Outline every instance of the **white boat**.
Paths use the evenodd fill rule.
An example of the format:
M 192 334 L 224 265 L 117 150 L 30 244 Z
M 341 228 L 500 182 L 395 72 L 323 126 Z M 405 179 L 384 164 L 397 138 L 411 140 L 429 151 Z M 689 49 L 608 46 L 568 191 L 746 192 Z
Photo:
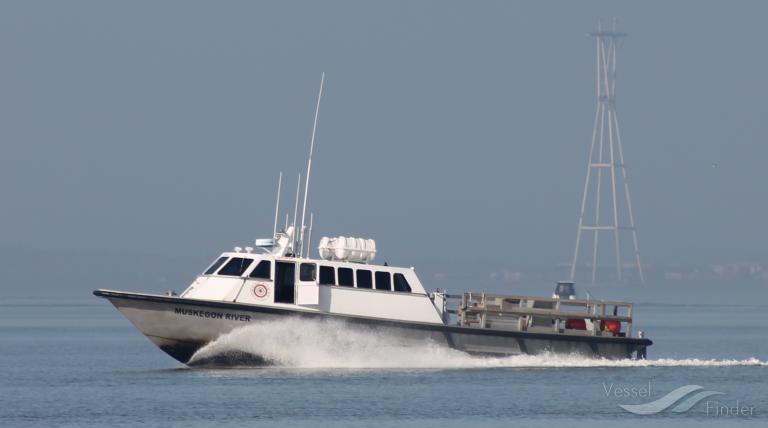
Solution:
M 651 343 L 641 332 L 632 333 L 632 304 L 568 298 L 500 295 L 473 292 L 451 295 L 439 290 L 428 292 L 417 275 L 415 269 L 373 264 L 377 251 L 374 240 L 347 237 L 321 238 L 318 248 L 320 257 L 310 258 L 312 223 L 304 225 L 315 132 L 313 128 L 304 194 L 301 225 L 296 225 L 299 196 L 297 192 L 293 223 L 277 231 L 280 183 L 272 238 L 256 240 L 254 247 L 238 248 L 223 253 L 181 293 L 149 294 L 99 289 L 93 294 L 107 299 L 158 347 L 180 362 L 187 364 L 201 347 L 238 328 L 293 318 L 340 321 L 348 328 L 384 332 L 414 344 L 428 341 L 470 353 L 496 355 L 534 354 L 548 352 L 589 355 L 610 358 L 644 358 Z M 269 364 L 268 357 L 251 355 L 251 360 Z

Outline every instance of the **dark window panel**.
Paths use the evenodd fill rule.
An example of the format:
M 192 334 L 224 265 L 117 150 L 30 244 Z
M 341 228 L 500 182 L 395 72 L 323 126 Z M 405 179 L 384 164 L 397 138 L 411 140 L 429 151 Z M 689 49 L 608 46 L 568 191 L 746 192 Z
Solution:
M 210 275 L 214 273 L 228 258 L 229 257 L 221 257 L 215 261 L 204 273 L 204 275 Z
M 357 270 L 356 273 L 357 284 L 357 288 L 373 289 L 372 273 L 368 270 Z
M 271 262 L 268 260 L 262 260 L 254 269 L 249 275 L 250 278 L 269 279 L 271 278 Z
M 246 269 L 250 266 L 254 259 L 250 259 L 235 257 L 231 258 L 218 273 L 219 275 L 230 276 L 241 276 Z
M 300 266 L 300 281 L 314 281 L 316 277 L 315 278 L 316 270 L 316 265 L 312 263 L 302 263 Z
M 394 290 L 400 292 L 411 292 L 411 288 L 409 284 L 403 274 L 397 273 L 394 276 Z
M 353 270 L 350 268 L 338 268 L 338 285 L 343 286 L 354 287 L 354 279 Z
M 391 291 L 392 287 L 391 286 L 391 276 L 389 272 L 375 272 L 376 290 L 382 290 Z
M 320 266 L 319 273 L 319 283 L 323 285 L 336 285 L 335 273 L 335 269 L 330 266 Z

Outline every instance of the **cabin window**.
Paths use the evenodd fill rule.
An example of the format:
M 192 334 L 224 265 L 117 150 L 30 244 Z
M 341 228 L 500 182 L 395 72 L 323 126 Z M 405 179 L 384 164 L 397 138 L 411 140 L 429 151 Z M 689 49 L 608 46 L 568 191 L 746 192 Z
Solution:
M 315 281 L 316 277 L 316 265 L 312 263 L 302 263 L 300 266 L 300 281 Z
M 372 275 L 371 271 L 367 270 L 357 270 L 356 273 L 357 284 L 357 288 L 373 289 L 373 282 Z
M 350 268 L 338 268 L 338 285 L 343 286 L 354 287 L 354 279 L 353 270 Z
M 394 290 L 400 292 L 411 292 L 411 288 L 404 275 L 400 273 L 394 273 Z
M 320 266 L 319 273 L 319 283 L 322 285 L 336 285 L 335 273 L 335 269 L 330 266 Z
M 382 272 L 378 271 L 375 273 L 376 289 L 381 290 L 391 291 L 391 276 L 389 272 Z
M 230 276 L 241 276 L 246 269 L 250 266 L 254 259 L 249 259 L 237 257 L 233 257 L 222 269 L 218 273 L 219 275 Z
M 250 278 L 269 279 L 271 278 L 271 262 L 268 260 L 262 260 L 253 270 L 249 275 Z
M 204 275 L 210 275 L 214 273 L 228 258 L 229 257 L 221 257 L 215 261 L 204 273 Z

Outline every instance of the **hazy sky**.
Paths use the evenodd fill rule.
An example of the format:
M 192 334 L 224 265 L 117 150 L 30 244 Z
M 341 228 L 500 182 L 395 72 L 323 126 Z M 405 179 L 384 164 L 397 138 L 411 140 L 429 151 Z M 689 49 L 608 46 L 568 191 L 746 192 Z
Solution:
M 320 73 L 327 72 L 310 193 L 311 210 L 316 213 L 315 237 L 341 234 L 376 238 L 382 258 L 408 264 L 435 259 L 456 260 L 469 254 L 519 266 L 547 266 L 570 261 L 594 112 L 594 42 L 587 36 L 599 17 L 616 16 L 628 36 L 619 54 L 618 106 L 643 256 L 649 262 L 766 261 L 768 85 L 764 2 L 384 1 L 71 2 L 9 1 L 0 3 L 0 247 L 75 251 L 104 249 L 153 254 L 168 252 L 208 256 L 271 234 L 277 172 L 286 173 L 283 213 L 292 205 L 295 175 L 304 170 Z

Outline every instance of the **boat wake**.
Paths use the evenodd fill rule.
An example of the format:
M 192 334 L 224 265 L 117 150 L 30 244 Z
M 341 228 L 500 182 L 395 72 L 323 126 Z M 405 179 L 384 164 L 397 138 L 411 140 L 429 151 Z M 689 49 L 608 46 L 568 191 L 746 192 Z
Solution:
M 768 366 L 768 362 L 753 358 L 740 360 L 687 358 L 683 359 L 612 360 L 574 355 L 548 354 L 495 357 L 473 356 L 430 341 L 423 341 L 416 345 L 404 344 L 403 338 L 362 327 L 353 327 L 339 321 L 317 321 L 292 318 L 273 322 L 266 322 L 242 327 L 218 338 L 197 351 L 188 364 L 192 366 L 264 366 L 317 369 L 326 368 L 367 369 L 372 368 L 395 369 L 508 368 L 586 368 L 609 367 L 712 367 L 735 366 Z

